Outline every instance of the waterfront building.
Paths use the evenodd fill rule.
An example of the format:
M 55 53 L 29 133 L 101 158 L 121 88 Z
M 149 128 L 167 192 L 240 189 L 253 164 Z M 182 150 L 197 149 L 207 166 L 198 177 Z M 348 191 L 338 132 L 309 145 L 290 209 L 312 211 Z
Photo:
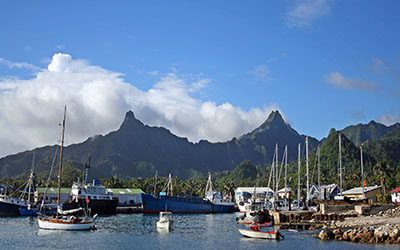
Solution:
M 333 200 L 335 196 L 339 194 L 340 192 L 338 185 L 334 184 L 325 185 L 321 185 L 319 188 L 318 185 L 313 185 L 310 190 L 311 199 L 324 200 Z
M 376 185 L 374 186 L 360 187 L 356 187 L 346 191 L 342 192 L 342 195 L 347 198 L 351 200 L 360 200 L 367 199 L 373 202 L 377 201 L 377 196 L 378 194 L 382 194 L 382 187 Z
M 390 191 L 391 197 L 392 202 L 397 205 L 400 205 L 400 187 L 398 187 Z

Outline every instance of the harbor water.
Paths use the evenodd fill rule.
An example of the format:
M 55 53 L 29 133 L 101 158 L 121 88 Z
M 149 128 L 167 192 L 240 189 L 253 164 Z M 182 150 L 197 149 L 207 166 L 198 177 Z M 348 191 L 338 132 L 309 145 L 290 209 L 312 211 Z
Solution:
M 377 245 L 330 241 L 325 242 L 313 237 L 316 232 L 306 231 L 296 232 L 281 230 L 281 233 L 285 236 L 285 240 L 277 241 L 244 238 L 237 230 L 242 227 L 235 223 L 235 214 L 179 215 L 173 215 L 174 224 L 169 232 L 157 229 L 155 225 L 158 219 L 157 215 L 130 214 L 105 217 L 99 217 L 97 221 L 97 230 L 88 232 L 66 231 L 51 231 L 38 229 L 37 218 L 21 217 L 0 217 L 0 249 L 31 249 L 35 248 L 46 249 L 253 249 L 374 249 L 398 249 L 397 245 Z

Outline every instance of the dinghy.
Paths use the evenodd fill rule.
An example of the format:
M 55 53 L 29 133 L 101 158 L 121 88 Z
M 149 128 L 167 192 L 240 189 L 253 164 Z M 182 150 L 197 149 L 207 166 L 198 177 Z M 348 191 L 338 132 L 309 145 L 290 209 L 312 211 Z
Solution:
M 278 230 L 264 231 L 260 231 L 260 226 L 258 225 L 253 225 L 249 227 L 251 229 L 239 229 L 239 231 L 243 236 L 251 238 L 268 239 L 278 240 L 282 237 L 283 239 L 283 237 L 279 232 Z
M 169 229 L 173 223 L 173 220 L 168 216 L 172 214 L 171 212 L 160 212 L 160 218 L 157 222 L 157 228 L 165 229 Z

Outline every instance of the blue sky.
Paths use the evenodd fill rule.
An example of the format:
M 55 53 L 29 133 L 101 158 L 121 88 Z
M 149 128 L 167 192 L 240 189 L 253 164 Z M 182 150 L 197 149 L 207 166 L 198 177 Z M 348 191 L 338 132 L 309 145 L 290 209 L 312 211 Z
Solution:
M 50 1 L 12 1 L 0 3 L 0 79 L 34 79 L 38 70 L 47 68 L 54 53 L 60 52 L 110 71 L 122 73 L 125 81 L 144 91 L 151 90 L 161 77 L 172 72 L 184 79 L 208 79 L 201 90 L 189 92 L 195 99 L 204 102 L 214 102 L 217 106 L 227 102 L 245 111 L 255 108 L 278 107 L 297 131 L 320 138 L 325 137 L 331 127 L 340 128 L 360 122 L 365 123 L 373 119 L 389 124 L 400 121 L 400 1 L 295 0 L 275 1 L 69 1 L 65 3 Z

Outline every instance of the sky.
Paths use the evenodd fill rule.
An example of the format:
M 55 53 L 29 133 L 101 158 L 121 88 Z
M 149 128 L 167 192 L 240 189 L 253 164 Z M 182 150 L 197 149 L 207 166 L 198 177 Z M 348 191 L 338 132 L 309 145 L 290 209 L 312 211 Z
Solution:
M 310 135 L 320 139 L 326 136 L 331 128 L 340 129 L 352 124 L 365 123 L 373 120 L 389 125 L 400 121 L 400 2 L 381 0 L 348 0 L 202 1 L 187 0 L 173 1 L 10 1 L 0 3 L 0 107 L 0 157 L 39 146 L 58 143 L 59 123 L 62 118 L 63 106 L 67 105 L 67 124 L 66 139 L 68 144 L 80 142 L 95 134 L 105 134 L 118 128 L 127 110 L 132 110 L 137 118 L 149 125 L 166 127 L 176 134 L 195 142 L 204 139 L 214 142 L 230 140 L 254 129 L 265 121 L 272 110 L 279 110 L 287 122 L 300 133 Z

